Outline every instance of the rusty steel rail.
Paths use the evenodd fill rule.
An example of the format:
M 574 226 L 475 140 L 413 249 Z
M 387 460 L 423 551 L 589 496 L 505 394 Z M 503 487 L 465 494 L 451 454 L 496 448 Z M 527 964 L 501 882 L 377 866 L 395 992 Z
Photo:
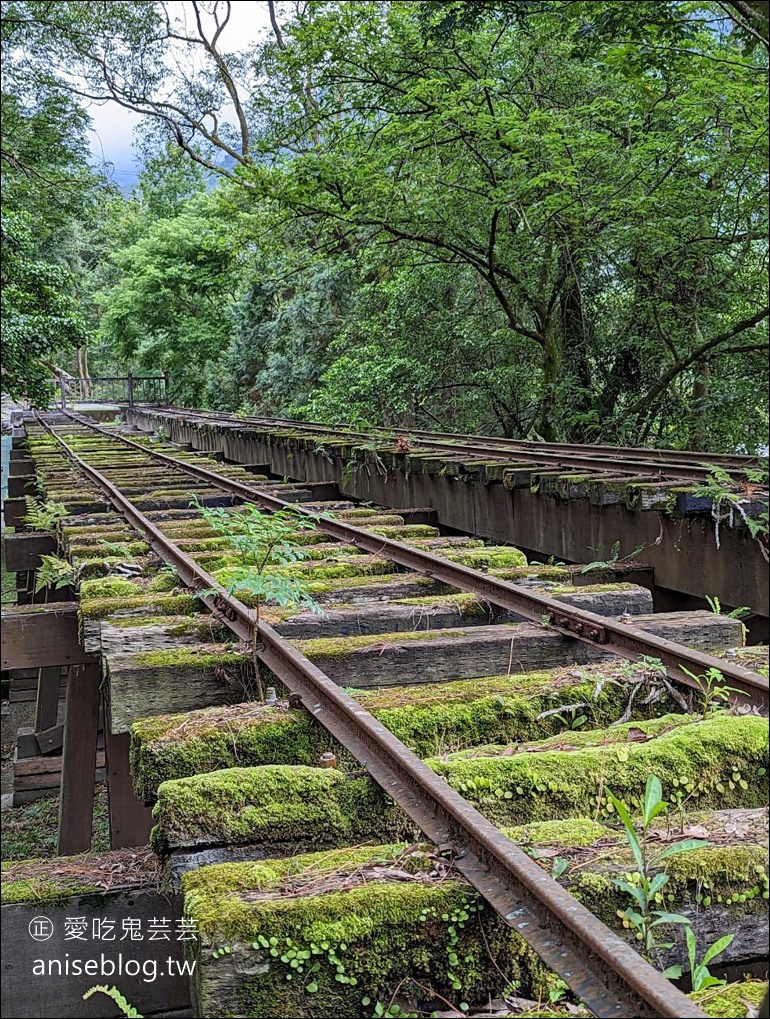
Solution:
M 412 571 L 465 591 L 535 622 L 546 622 L 552 628 L 608 653 L 636 661 L 641 654 L 658 658 L 666 668 L 669 678 L 697 690 L 702 688 L 685 669 L 698 676 L 713 668 L 720 671 L 728 684 L 760 708 L 767 708 L 770 699 L 768 678 L 736 664 L 681 645 L 633 626 L 564 603 L 407 544 L 375 534 L 350 524 L 309 514 L 298 506 L 202 467 L 181 461 L 106 430 L 77 414 L 64 412 L 72 419 L 82 425 L 138 450 L 154 459 L 187 472 L 193 476 L 240 498 L 272 510 L 292 509 L 300 516 L 307 516 L 326 534 L 388 559 Z
M 301 701 L 303 706 L 358 760 L 381 787 L 437 846 L 453 851 L 455 868 L 600 1019 L 620 1019 L 627 1016 L 702 1019 L 705 1013 L 615 934 L 413 753 L 383 725 L 255 613 L 230 594 L 156 526 L 104 476 L 75 453 L 36 412 L 39 423 L 59 443 L 67 456 L 164 561 L 175 567 L 181 580 L 243 641 L 254 641 L 256 655 Z
M 710 473 L 705 464 L 717 466 L 736 478 L 745 477 L 745 470 L 767 465 L 758 457 L 718 454 L 712 455 L 691 451 L 558 443 L 550 443 L 450 433 L 408 432 L 409 436 L 417 440 L 415 452 L 434 450 L 451 456 L 486 457 L 553 466 L 632 476 L 652 475 L 658 480 L 669 479 L 699 481 L 707 479 Z M 166 408 L 162 411 L 176 417 L 193 416 L 223 423 L 239 423 L 340 435 L 351 440 L 371 440 L 373 434 L 342 427 L 332 427 L 313 422 L 253 417 L 246 417 L 178 408 Z M 392 440 L 400 433 L 393 431 Z

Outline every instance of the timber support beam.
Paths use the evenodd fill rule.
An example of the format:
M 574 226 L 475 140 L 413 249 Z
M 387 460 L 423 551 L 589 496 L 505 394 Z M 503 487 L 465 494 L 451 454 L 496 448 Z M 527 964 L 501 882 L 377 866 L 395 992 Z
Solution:
M 98 659 L 86 653 L 80 641 L 78 627 L 77 604 L 73 602 L 60 602 L 47 605 L 30 605 L 8 606 L 2 610 L 2 669 L 45 668 L 51 666 L 96 664 Z

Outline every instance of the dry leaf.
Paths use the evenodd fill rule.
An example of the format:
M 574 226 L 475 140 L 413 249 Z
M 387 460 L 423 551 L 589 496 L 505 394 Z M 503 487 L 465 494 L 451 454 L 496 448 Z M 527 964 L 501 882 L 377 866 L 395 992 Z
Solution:
M 710 834 L 709 829 L 702 825 L 691 825 L 689 826 L 684 826 L 682 830 L 682 835 L 694 838 L 708 838 Z

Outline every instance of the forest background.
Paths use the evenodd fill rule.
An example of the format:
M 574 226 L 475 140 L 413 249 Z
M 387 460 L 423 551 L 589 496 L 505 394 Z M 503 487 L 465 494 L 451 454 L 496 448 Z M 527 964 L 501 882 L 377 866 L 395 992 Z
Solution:
M 2 310 L 4 391 L 42 403 L 54 367 L 90 375 L 169 372 L 174 403 L 370 426 L 430 428 L 579 442 L 608 442 L 751 452 L 766 446 L 768 422 L 767 3 L 413 0 L 239 4 L 190 2 L 2 2 Z M 106 100 L 143 115 L 135 143 L 142 168 L 136 188 L 125 196 L 94 163 L 88 145 L 89 107 Z M 269 30 L 260 38 L 241 39 L 233 15 L 236 7 L 259 9 Z

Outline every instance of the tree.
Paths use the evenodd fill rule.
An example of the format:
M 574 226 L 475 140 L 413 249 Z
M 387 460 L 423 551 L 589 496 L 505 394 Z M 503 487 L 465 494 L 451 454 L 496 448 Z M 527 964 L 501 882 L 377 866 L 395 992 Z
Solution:
M 207 369 L 222 356 L 231 330 L 231 311 L 237 295 L 240 241 L 231 221 L 222 220 L 217 196 L 200 194 L 180 204 L 178 214 L 162 219 L 146 218 L 139 238 L 113 253 L 112 259 L 117 270 L 113 283 L 95 297 L 101 308 L 99 338 L 108 343 L 125 366 L 155 371 L 166 370 L 173 375 L 177 401 L 199 404 L 206 393 Z
M 59 353 L 76 348 L 85 341 L 86 332 L 76 299 L 66 292 L 70 281 L 64 268 L 35 258 L 32 252 L 32 220 L 27 214 L 15 212 L 2 213 L 2 241 L 3 257 L 0 270 L 0 301 L 3 343 L 2 380 L 3 391 L 15 399 L 27 399 L 39 406 L 45 406 L 50 399 L 51 389 L 47 382 L 53 373 L 52 361 Z
M 196 163 L 227 180 L 215 193 L 249 219 L 255 233 L 216 278 L 239 306 L 236 333 L 207 318 L 206 305 L 176 273 L 188 258 L 181 211 L 165 217 L 153 239 L 165 253 L 159 261 L 141 236 L 115 260 L 134 282 L 113 286 L 102 335 L 146 359 L 153 348 L 137 334 L 146 316 L 152 344 L 170 344 L 181 366 L 185 349 L 212 365 L 230 340 L 225 361 L 266 407 L 332 415 L 354 378 L 357 416 L 496 428 L 511 435 L 725 447 L 763 442 L 756 398 L 744 406 L 744 393 L 766 387 L 767 311 L 763 280 L 766 258 L 766 70 L 764 4 L 563 2 L 309 3 L 287 17 L 269 1 L 273 37 L 250 53 L 234 52 L 226 44 L 230 3 L 187 4 L 21 3 L 9 6 L 33 53 L 53 53 L 69 66 L 69 89 L 143 111 Z M 242 404 L 238 385 L 226 382 L 210 391 L 217 403 Z M 180 168 L 165 164 L 160 177 L 174 189 Z M 147 285 L 163 266 L 173 286 Z
M 680 382 L 692 389 L 692 368 L 767 319 L 759 268 L 766 230 L 759 199 L 765 167 L 758 147 L 766 125 L 760 115 L 746 123 L 744 109 L 757 109 L 765 74 L 708 29 L 695 24 L 686 54 L 671 48 L 648 74 L 634 47 L 619 46 L 589 65 L 548 15 L 527 24 L 531 31 L 502 31 L 496 19 L 446 36 L 422 32 L 420 5 L 401 4 L 316 5 L 285 29 L 277 43 L 282 89 L 305 83 L 271 126 L 273 150 L 291 153 L 280 162 L 279 201 L 325 232 L 411 250 L 444 267 L 464 266 L 476 274 L 495 301 L 509 333 L 508 364 L 537 355 L 535 431 L 544 437 L 646 437 L 659 421 L 663 402 Z M 764 335 L 751 333 L 749 348 L 765 346 Z M 266 175 L 256 167 L 252 175 L 260 184 Z M 716 71 L 721 60 L 736 68 Z

